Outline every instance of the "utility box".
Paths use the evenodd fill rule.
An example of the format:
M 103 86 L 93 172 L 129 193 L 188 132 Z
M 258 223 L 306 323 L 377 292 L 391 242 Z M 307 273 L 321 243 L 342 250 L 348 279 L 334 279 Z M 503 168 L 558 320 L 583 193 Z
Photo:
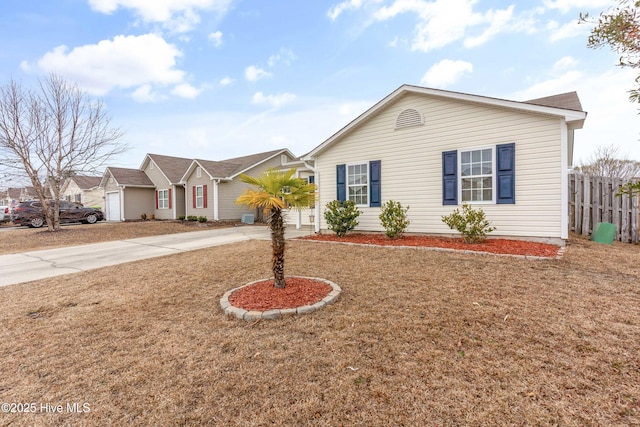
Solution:
M 590 240 L 596 242 L 606 244 L 612 244 L 616 234 L 616 225 L 610 223 L 602 222 L 596 224 L 592 232 Z
M 241 222 L 245 224 L 254 224 L 254 215 L 252 214 L 243 214 L 241 218 Z

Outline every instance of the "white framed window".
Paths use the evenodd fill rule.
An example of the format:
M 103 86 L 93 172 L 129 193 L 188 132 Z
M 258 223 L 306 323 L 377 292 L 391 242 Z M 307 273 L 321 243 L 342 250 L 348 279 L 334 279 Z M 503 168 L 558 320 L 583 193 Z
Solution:
M 363 206 L 368 206 L 369 165 L 366 163 L 351 164 L 347 165 L 347 200 L 353 201 L 356 205 Z
M 204 206 L 204 194 L 203 187 L 204 186 L 200 185 L 195 187 L 195 207 L 198 208 L 203 208 Z
M 464 203 L 492 203 L 494 200 L 494 173 L 495 167 L 494 163 L 493 148 L 483 148 L 460 152 L 460 200 Z
M 158 209 L 168 209 L 169 207 L 169 191 L 165 189 L 166 190 L 158 190 Z

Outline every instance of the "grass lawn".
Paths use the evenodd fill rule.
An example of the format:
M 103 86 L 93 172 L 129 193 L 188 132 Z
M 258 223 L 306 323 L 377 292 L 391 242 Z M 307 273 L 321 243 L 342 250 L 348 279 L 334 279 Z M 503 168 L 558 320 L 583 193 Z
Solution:
M 287 245 L 287 274 L 328 278 L 344 289 L 336 303 L 308 315 L 251 323 L 223 316 L 218 302 L 225 291 L 247 282 L 270 276 L 270 242 L 245 242 L 0 288 L 0 402 L 36 403 L 38 414 L 0 414 L 0 426 L 101 425 L 275 425 L 348 426 L 403 425 L 407 426 L 512 425 L 626 426 L 640 424 L 640 247 L 627 244 L 602 245 L 575 237 L 562 260 L 533 261 L 504 257 L 406 249 L 360 247 L 290 240 Z M 88 413 L 67 413 L 66 403 L 87 403 Z M 40 404 L 63 405 L 63 414 L 42 413 Z

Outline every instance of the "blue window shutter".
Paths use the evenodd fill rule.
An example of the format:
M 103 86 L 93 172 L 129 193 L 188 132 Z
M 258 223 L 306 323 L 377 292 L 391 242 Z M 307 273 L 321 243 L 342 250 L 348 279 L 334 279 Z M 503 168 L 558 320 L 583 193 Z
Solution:
M 341 164 L 336 166 L 336 174 L 337 190 L 337 194 L 336 199 L 343 203 L 346 199 L 346 164 Z
M 380 159 L 375 161 L 369 161 L 369 175 L 370 185 L 369 189 L 370 193 L 370 200 L 369 207 L 381 207 L 381 163 Z
M 442 152 L 442 170 L 443 188 L 442 195 L 443 205 L 458 205 L 457 197 L 458 195 L 457 186 L 458 179 L 457 172 L 457 150 Z
M 497 204 L 515 204 L 515 143 L 496 145 L 496 181 L 497 195 L 496 200 Z

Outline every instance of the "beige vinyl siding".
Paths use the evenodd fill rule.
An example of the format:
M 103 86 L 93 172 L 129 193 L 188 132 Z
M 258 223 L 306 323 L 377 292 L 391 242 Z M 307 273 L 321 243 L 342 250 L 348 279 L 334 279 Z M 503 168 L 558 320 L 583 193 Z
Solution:
M 491 147 L 495 159 L 495 145 L 515 142 L 516 205 L 479 204 L 497 229 L 492 235 L 561 238 L 562 212 L 561 118 L 522 112 L 468 102 L 423 95 L 408 94 L 375 115 L 319 155 L 317 161 L 320 189 L 321 229 L 327 229 L 322 213 L 326 204 L 336 198 L 336 165 L 365 161 L 381 160 L 381 173 L 382 201 L 395 200 L 411 207 L 408 213 L 411 224 L 408 231 L 447 234 L 452 232 L 441 220 L 441 216 L 451 213 L 457 206 L 442 206 L 442 151 L 463 150 Z M 395 130 L 396 117 L 407 108 L 415 108 L 424 116 L 425 125 Z M 358 230 L 382 231 L 379 221 L 380 208 L 363 207 Z
M 147 167 L 143 170 L 156 187 L 156 190 L 167 190 L 172 189 L 172 194 L 173 192 L 172 185 L 159 168 L 150 160 L 147 165 Z M 154 211 L 146 214 L 154 213 L 156 219 L 173 219 L 173 201 L 171 204 L 172 208 L 155 209 L 156 204 L 155 197 L 155 190 L 154 193 L 154 205 L 153 203 Z M 150 166 L 153 165 L 153 168 Z
M 185 201 L 185 190 L 182 185 L 178 185 L 174 187 L 175 194 L 174 199 L 173 210 L 175 210 L 176 215 L 175 219 L 182 216 L 186 216 Z
M 219 210 L 220 219 L 233 220 L 240 220 L 243 214 L 256 214 L 255 210 L 241 205 L 236 205 L 235 201 L 240 194 L 246 189 L 252 187 L 247 184 L 242 182 L 238 176 L 229 182 L 222 182 L 219 186 L 219 201 L 220 205 Z M 245 172 L 248 176 L 258 176 L 268 169 L 281 167 L 281 156 L 278 155 L 273 158 Z
M 195 168 L 193 172 L 187 179 L 186 196 L 186 216 L 206 216 L 208 220 L 214 220 L 214 183 L 210 178 L 208 174 L 203 171 L 200 178 L 196 177 Z M 207 208 L 194 208 L 193 186 L 207 185 Z
M 85 191 L 78 186 L 73 180 L 69 180 L 67 186 L 64 191 L 61 195 L 61 198 L 66 199 L 68 196 L 70 201 L 75 202 L 77 193 L 81 195 L 81 202 L 84 206 L 95 207 L 104 207 L 103 190 L 99 189 L 89 190 Z
M 123 190 L 124 194 L 124 220 L 137 220 L 141 219 L 141 215 L 144 213 L 147 217 L 154 212 L 155 204 L 155 190 L 151 188 L 145 188 L 127 187 Z

